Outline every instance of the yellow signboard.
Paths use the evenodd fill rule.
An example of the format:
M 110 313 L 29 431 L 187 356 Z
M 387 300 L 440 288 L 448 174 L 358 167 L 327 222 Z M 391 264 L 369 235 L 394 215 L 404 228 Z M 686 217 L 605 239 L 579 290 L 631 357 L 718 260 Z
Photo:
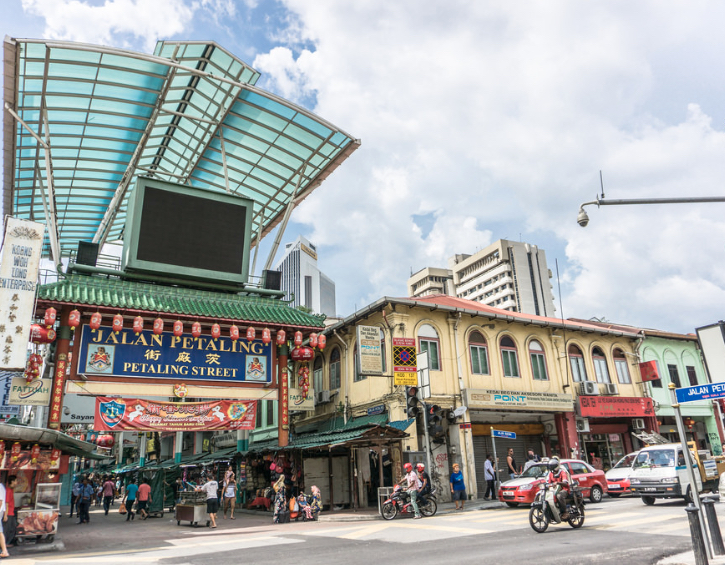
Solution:
M 394 372 L 394 386 L 418 386 L 418 377 L 417 372 Z

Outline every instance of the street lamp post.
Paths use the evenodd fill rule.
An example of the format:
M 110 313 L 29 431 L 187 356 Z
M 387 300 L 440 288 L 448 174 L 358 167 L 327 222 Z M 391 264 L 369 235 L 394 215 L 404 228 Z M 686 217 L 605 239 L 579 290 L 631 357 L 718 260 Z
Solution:
M 597 197 L 595 201 L 586 202 L 580 205 L 577 221 L 581 227 L 586 227 L 589 222 L 589 217 L 583 207 L 591 205 L 603 206 L 608 205 L 631 205 L 654 204 L 665 204 L 698 203 L 725 202 L 725 197 L 701 197 L 679 198 L 656 198 L 634 199 L 606 199 Z

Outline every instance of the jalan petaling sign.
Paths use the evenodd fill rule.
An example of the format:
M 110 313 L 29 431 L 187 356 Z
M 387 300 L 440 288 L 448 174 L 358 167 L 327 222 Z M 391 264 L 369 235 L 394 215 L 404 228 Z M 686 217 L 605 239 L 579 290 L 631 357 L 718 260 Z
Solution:
M 571 395 L 556 393 L 511 391 L 488 389 L 466 389 L 467 406 L 472 409 L 480 408 L 501 407 L 512 409 L 532 409 L 550 411 L 573 411 L 573 399 Z
M 80 352 L 77 372 L 81 374 L 130 377 L 182 379 L 186 380 L 267 383 L 271 382 L 272 352 L 271 344 L 266 345 L 260 340 L 249 341 L 242 339 L 234 341 L 227 337 L 202 336 L 195 338 L 189 334 L 175 336 L 169 332 L 156 335 L 151 331 L 143 331 L 138 334 L 129 328 L 115 332 L 110 328 L 104 326 L 95 331 L 87 325 L 83 327 Z

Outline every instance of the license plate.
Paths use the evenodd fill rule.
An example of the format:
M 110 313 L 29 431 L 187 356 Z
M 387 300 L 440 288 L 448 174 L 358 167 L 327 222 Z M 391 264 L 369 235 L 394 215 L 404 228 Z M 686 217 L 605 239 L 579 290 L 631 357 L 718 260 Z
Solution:
M 506 497 L 514 497 L 515 493 L 511 492 L 503 492 L 503 496 Z
M 618 484 L 611 484 L 607 487 L 610 489 L 619 489 L 622 487 Z
M 646 492 L 653 492 L 657 490 L 657 488 L 655 487 L 648 487 L 641 489 Z

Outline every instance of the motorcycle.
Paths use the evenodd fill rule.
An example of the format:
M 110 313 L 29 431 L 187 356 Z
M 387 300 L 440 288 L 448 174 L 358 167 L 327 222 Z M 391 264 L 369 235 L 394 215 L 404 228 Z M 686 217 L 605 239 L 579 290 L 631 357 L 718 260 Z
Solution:
M 387 520 L 393 520 L 398 514 L 413 513 L 413 509 L 409 494 L 405 491 L 401 489 L 400 485 L 396 485 L 390 498 L 384 501 L 381 509 L 383 518 Z M 420 511 L 423 516 L 430 517 L 436 514 L 437 510 L 437 504 L 435 496 L 436 489 L 433 489 L 430 493 L 418 498 L 418 506 Z
M 567 502 L 566 511 L 568 515 L 567 519 L 563 521 L 557 502 L 557 495 L 562 488 L 560 483 L 543 483 L 531 506 L 529 519 L 532 529 L 538 533 L 542 533 L 546 531 L 550 523 L 560 524 L 564 521 L 568 522 L 572 528 L 577 529 L 583 526 L 585 515 L 583 497 L 577 483 L 573 481 L 571 489 L 571 500 Z

